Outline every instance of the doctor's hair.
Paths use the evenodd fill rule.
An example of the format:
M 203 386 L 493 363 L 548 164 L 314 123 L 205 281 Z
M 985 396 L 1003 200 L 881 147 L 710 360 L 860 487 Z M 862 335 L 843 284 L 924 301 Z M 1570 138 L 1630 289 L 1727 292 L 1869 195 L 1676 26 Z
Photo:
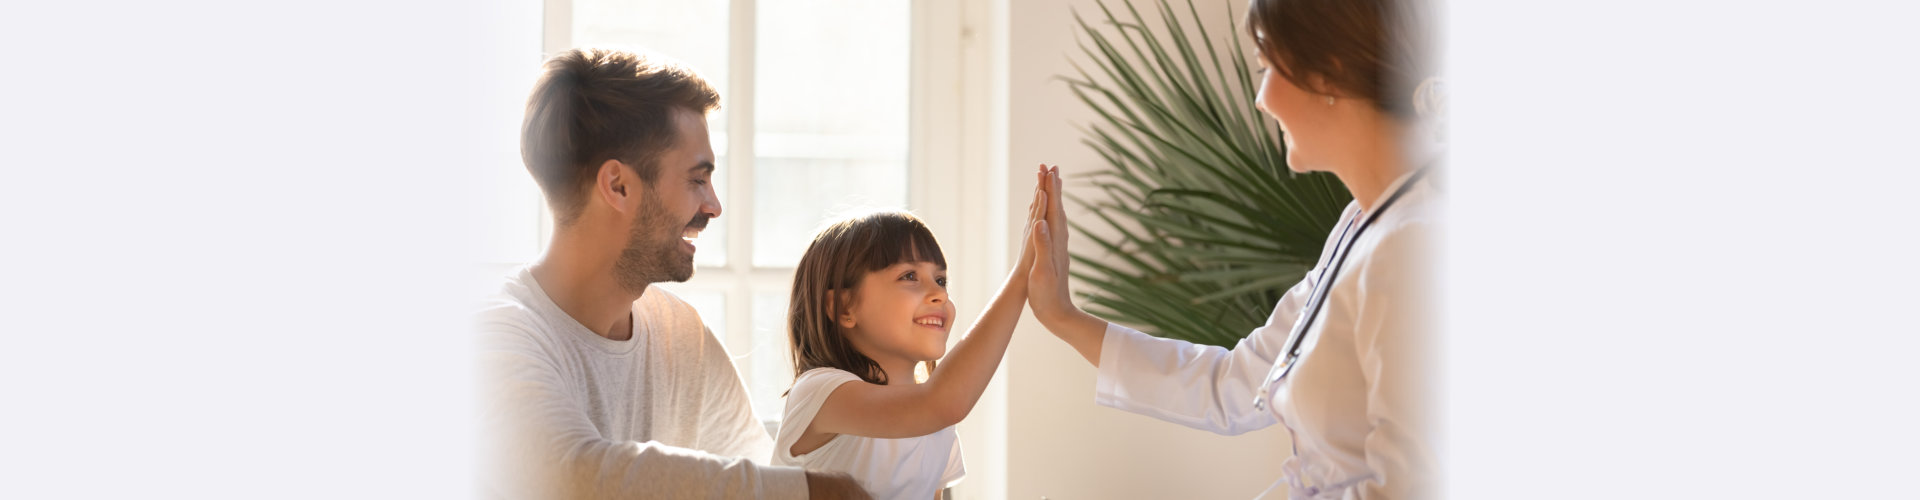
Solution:
M 857 286 L 867 274 L 904 262 L 929 262 L 945 267 L 946 262 L 938 242 L 923 221 L 910 213 L 899 211 L 881 211 L 851 217 L 828 224 L 818 231 L 796 267 L 790 299 L 788 325 L 796 377 L 809 370 L 826 367 L 849 371 L 869 383 L 886 385 L 891 376 L 876 362 L 855 348 L 837 319 L 857 298 Z M 927 370 L 931 372 L 935 362 L 927 361 Z
M 1364 99 L 1387 115 L 1402 119 L 1416 118 L 1415 91 L 1422 82 L 1438 75 L 1436 59 L 1435 0 L 1250 0 L 1244 26 L 1268 66 L 1301 90 L 1329 96 Z
M 560 226 L 570 225 L 581 213 L 600 165 L 611 159 L 630 165 L 649 187 L 658 178 L 658 157 L 676 143 L 675 114 L 688 111 L 702 115 L 719 108 L 719 94 L 693 70 L 670 60 L 611 49 L 575 48 L 546 60 L 527 102 L 521 137 L 522 161 L 542 191 Z

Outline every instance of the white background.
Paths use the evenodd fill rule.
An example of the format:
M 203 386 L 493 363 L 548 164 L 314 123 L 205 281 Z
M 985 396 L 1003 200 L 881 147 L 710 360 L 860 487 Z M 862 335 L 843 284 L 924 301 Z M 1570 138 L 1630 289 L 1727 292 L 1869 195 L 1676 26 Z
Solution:
M 523 13 L 500 2 L 342 2 L 286 6 L 245 2 L 9 4 L 0 14 L 0 260 L 0 497 L 333 498 L 470 498 L 470 392 L 463 317 L 473 278 L 462 269 L 484 202 L 466 197 L 472 166 L 499 148 L 499 133 L 475 125 L 500 105 L 480 96 L 524 82 L 473 81 L 525 63 L 491 56 L 523 46 L 497 29 Z M 1451 476 L 1454 498 L 1826 498 L 1903 496 L 1916 467 L 1915 320 L 1920 230 L 1908 201 L 1920 167 L 1912 152 L 1920 94 L 1912 6 L 1889 2 L 1622 2 L 1545 5 L 1541 2 L 1455 2 L 1451 16 L 1453 248 L 1449 249 Z

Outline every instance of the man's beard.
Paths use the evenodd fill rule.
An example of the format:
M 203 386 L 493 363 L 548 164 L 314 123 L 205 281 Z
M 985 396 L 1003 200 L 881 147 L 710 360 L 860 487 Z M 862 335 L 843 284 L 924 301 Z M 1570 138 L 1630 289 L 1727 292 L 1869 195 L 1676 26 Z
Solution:
M 631 230 L 628 243 L 615 264 L 615 277 L 621 287 L 631 293 L 640 293 L 650 284 L 664 281 L 683 282 L 691 278 L 693 270 L 693 256 L 679 251 L 682 231 L 687 227 L 704 228 L 709 217 L 703 213 L 690 222 L 673 221 L 665 206 L 660 203 L 657 196 L 647 196 L 643 201 Z

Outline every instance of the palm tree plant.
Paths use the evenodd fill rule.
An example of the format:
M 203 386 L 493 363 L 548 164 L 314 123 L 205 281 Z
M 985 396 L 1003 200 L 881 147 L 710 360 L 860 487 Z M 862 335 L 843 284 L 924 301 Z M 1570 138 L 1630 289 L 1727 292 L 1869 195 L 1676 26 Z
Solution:
M 1293 174 L 1286 165 L 1286 147 L 1277 130 L 1254 106 L 1256 84 L 1239 33 L 1227 30 L 1224 59 L 1190 0 L 1186 6 L 1197 36 L 1190 36 L 1172 5 L 1160 0 L 1158 30 L 1151 30 L 1131 2 L 1122 1 L 1129 16 L 1123 20 L 1102 0 L 1100 29 L 1074 12 L 1081 31 L 1080 47 L 1095 70 L 1073 63 L 1077 75 L 1062 77 L 1079 99 L 1097 113 L 1100 119 L 1081 127 L 1087 144 L 1111 167 L 1086 177 L 1104 196 L 1093 199 L 1069 197 L 1085 213 L 1072 228 L 1093 245 L 1075 248 L 1073 276 L 1093 292 L 1080 294 L 1089 312 L 1114 321 L 1136 325 L 1158 336 L 1229 347 L 1266 320 L 1280 296 L 1315 263 L 1328 233 L 1352 195 L 1330 174 Z

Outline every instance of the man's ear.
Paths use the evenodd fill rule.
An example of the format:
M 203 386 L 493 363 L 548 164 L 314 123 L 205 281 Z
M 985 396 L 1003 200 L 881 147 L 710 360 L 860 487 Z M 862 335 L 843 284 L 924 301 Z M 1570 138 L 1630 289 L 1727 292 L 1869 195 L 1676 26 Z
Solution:
M 609 159 L 600 164 L 595 175 L 595 181 L 592 187 L 594 199 L 600 200 L 619 213 L 630 213 L 638 205 L 639 197 L 642 193 L 636 171 L 619 160 Z

